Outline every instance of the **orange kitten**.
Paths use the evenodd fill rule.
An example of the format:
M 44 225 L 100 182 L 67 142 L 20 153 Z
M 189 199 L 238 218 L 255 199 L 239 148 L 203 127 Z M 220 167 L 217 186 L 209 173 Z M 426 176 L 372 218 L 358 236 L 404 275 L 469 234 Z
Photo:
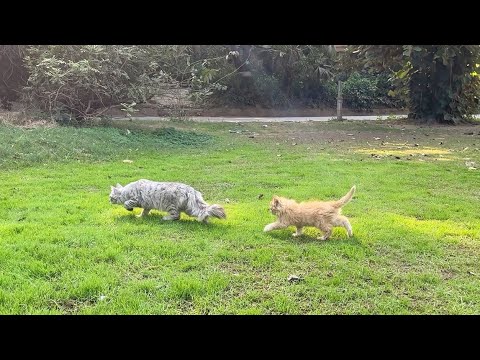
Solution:
M 265 232 L 290 226 L 296 226 L 296 231 L 292 236 L 297 236 L 301 235 L 304 226 L 314 226 L 321 230 L 324 234 L 319 240 L 326 240 L 330 237 L 333 227 L 344 227 L 347 231 L 349 237 L 352 236 L 352 228 L 347 218 L 341 214 L 341 207 L 348 203 L 352 198 L 355 192 L 356 187 L 354 185 L 349 192 L 339 200 L 335 201 L 318 201 L 297 203 L 295 200 L 287 199 L 282 197 L 274 196 L 270 204 L 270 211 L 277 216 L 277 221 L 273 223 L 266 225 L 264 229 Z

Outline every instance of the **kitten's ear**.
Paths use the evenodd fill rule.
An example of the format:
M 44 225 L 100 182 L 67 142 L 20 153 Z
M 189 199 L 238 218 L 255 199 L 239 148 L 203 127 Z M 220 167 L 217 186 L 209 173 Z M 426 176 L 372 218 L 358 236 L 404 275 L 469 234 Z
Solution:
M 114 186 L 111 186 L 111 191 L 112 191 L 116 188 Z
M 276 206 L 278 206 L 280 202 L 278 196 L 274 195 L 276 196 L 273 196 L 273 204 Z
M 116 188 L 122 188 L 122 187 L 118 182 L 116 185 Z

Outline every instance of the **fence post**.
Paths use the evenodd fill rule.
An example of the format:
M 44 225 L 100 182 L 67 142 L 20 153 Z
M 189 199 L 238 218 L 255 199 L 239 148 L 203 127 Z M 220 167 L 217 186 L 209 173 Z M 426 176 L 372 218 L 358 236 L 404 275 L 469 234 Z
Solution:
M 338 87 L 337 106 L 337 120 L 342 120 L 342 105 L 343 101 L 342 90 L 342 82 L 340 79 L 338 82 Z

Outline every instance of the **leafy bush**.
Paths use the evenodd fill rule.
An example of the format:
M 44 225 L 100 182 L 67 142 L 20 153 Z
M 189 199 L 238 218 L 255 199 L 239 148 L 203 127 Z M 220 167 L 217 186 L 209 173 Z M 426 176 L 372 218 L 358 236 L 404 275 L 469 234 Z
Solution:
M 280 81 L 276 77 L 272 75 L 268 75 L 264 73 L 261 73 L 253 78 L 253 81 L 255 88 L 258 100 L 260 103 L 268 107 L 283 107 L 288 105 L 289 101 L 287 97 L 281 89 Z
M 215 74 L 209 78 L 200 79 L 200 85 L 220 83 L 223 87 L 217 88 L 209 87 L 212 95 L 211 100 L 216 104 L 241 105 L 259 105 L 269 107 L 282 107 L 287 106 L 294 100 L 318 102 L 326 98 L 330 99 L 326 86 L 327 80 L 333 76 L 332 67 L 332 59 L 335 53 L 329 46 L 317 45 L 243 45 L 239 46 L 225 46 L 223 50 L 225 55 L 223 61 L 210 62 L 210 72 L 203 68 L 198 74 L 211 74 L 212 66 L 217 70 Z
M 32 46 L 27 47 L 26 66 L 30 73 L 28 84 L 25 88 L 25 98 L 32 104 L 45 111 L 53 117 L 65 120 L 67 114 L 70 119 L 80 120 L 99 114 L 100 109 L 123 103 L 143 103 L 154 95 L 159 84 L 167 78 L 166 74 L 159 70 L 158 64 L 152 60 L 149 51 L 141 46 L 93 45 L 78 45 L 72 46 L 56 45 Z
M 374 79 L 364 76 L 357 72 L 351 75 L 343 85 L 343 93 L 345 105 L 353 109 L 362 110 L 370 110 L 375 105 L 376 101 L 377 89 L 376 82 Z
M 370 110 L 374 107 L 395 107 L 399 108 L 405 106 L 405 102 L 399 97 L 393 97 L 395 90 L 394 85 L 390 82 L 386 73 L 382 73 L 374 75 L 357 72 L 353 72 L 343 84 L 343 95 L 346 106 L 356 110 Z
M 332 107 L 336 106 L 337 92 L 337 84 L 334 80 L 330 80 L 321 82 L 317 81 L 301 81 L 301 80 L 294 84 L 292 93 L 292 97 L 299 100 L 301 104 L 313 107 L 318 107 L 327 106 Z
M 393 74 L 393 79 L 396 83 L 396 90 L 402 97 L 407 99 L 408 107 L 410 111 L 409 118 L 425 122 L 434 121 L 444 123 L 456 123 L 468 118 L 478 110 L 478 98 L 480 91 L 480 81 L 475 67 L 480 61 L 480 45 L 360 45 L 353 51 L 363 62 L 364 68 L 372 72 L 387 71 Z

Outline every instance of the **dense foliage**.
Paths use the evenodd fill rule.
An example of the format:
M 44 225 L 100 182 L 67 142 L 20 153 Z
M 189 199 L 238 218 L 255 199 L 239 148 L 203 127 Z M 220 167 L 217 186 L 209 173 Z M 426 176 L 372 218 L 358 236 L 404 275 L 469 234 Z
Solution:
M 399 92 L 407 99 L 410 112 L 409 117 L 413 119 L 419 119 L 426 122 L 433 121 L 447 123 L 455 123 L 468 118 L 478 110 L 479 106 L 480 82 L 476 71 L 480 60 L 480 46 L 476 45 L 372 45 L 352 47 L 352 54 L 356 53 L 358 62 L 371 71 L 389 71 L 398 84 Z
M 0 98 L 1 106 L 6 109 L 10 109 L 12 101 L 17 100 L 20 96 L 22 88 L 25 84 L 28 76 L 27 71 L 23 64 L 24 50 L 24 46 L 18 45 L 0 45 Z
M 337 53 L 332 45 L 61 45 L 8 46 L 0 46 L 0 99 L 4 108 L 10 108 L 11 102 L 21 97 L 24 102 L 62 123 L 75 123 L 100 115 L 114 105 L 129 113 L 134 112 L 137 104 L 144 103 L 172 86 L 187 88 L 193 100 L 204 105 L 256 106 L 282 108 L 299 106 L 335 108 L 338 80 L 343 82 L 344 105 L 352 110 L 366 111 L 379 107 L 409 108 L 411 118 L 444 122 L 457 122 L 478 111 L 479 78 L 476 72 L 479 61 L 480 47 L 471 45 L 374 45 L 348 46 L 346 53 Z
M 153 61 L 148 50 L 139 46 L 95 45 L 50 45 L 46 46 L 31 46 L 27 48 L 25 63 L 29 73 L 28 85 L 24 89 L 24 95 L 26 99 L 51 115 L 57 118 L 63 113 L 71 114 L 75 118 L 83 119 L 89 116 L 98 114 L 98 110 L 114 105 L 130 102 L 145 102 L 154 95 L 159 84 L 168 76 L 162 72 L 157 62 Z

